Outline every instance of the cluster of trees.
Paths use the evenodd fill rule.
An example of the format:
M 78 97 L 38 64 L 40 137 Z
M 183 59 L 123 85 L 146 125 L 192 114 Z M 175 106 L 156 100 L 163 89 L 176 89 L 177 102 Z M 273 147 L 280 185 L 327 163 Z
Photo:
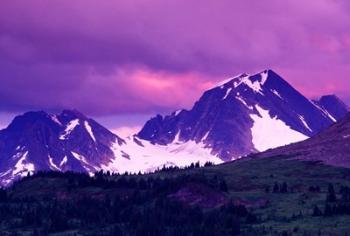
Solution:
M 192 163 L 188 166 L 183 167 L 173 166 L 164 166 L 161 168 L 156 170 L 154 173 L 169 172 L 173 172 L 181 170 L 188 170 L 195 169 L 203 167 L 209 167 L 214 165 L 214 163 L 209 161 L 208 161 L 204 163 L 205 164 L 201 166 L 200 162 Z
M 88 187 L 97 187 L 107 189 L 126 188 L 142 190 L 150 190 L 160 192 L 165 192 L 174 191 L 188 183 L 198 183 L 206 185 L 216 190 L 224 192 L 228 192 L 228 187 L 225 179 L 220 176 L 215 175 L 211 176 L 206 176 L 200 173 L 194 174 L 180 174 L 175 177 L 163 178 L 159 175 L 131 175 L 127 173 L 120 175 L 112 175 L 108 172 L 99 171 L 95 173 L 94 178 L 84 173 L 70 172 L 40 171 L 39 171 L 33 175 L 28 176 L 17 182 L 17 185 L 24 181 L 35 178 L 59 178 L 64 179 L 68 182 L 66 186 L 68 190 L 73 190 L 77 188 Z M 1 198 L 1 190 L 0 192 L 0 200 Z M 2 191 L 6 194 L 5 190 Z
M 272 192 L 275 193 L 287 193 L 288 191 L 288 186 L 286 182 L 281 183 L 275 182 L 273 187 L 272 188 Z M 268 194 L 271 191 L 270 186 L 269 186 L 265 188 L 265 190 Z
M 249 224 L 257 222 L 258 218 L 243 206 L 230 203 L 219 208 L 211 209 L 202 209 L 197 206 L 188 205 L 168 196 L 186 183 L 197 183 L 219 191 L 227 191 L 227 184 L 222 177 L 213 175 L 209 177 L 200 174 L 180 175 L 166 178 L 123 175 L 113 178 L 111 174 L 99 172 L 92 178 L 84 174 L 69 172 L 65 173 L 55 172 L 38 172 L 34 176 L 30 176 L 16 183 L 12 190 L 0 190 L 0 220 L 1 230 L 9 232 L 17 232 L 21 229 L 32 229 L 32 235 L 46 235 L 50 233 L 63 232 L 76 229 L 85 235 L 147 235 L 238 235 L 241 231 L 241 224 Z M 66 198 L 36 198 L 34 193 L 31 198 L 14 198 L 9 192 L 21 187 L 21 181 L 32 181 L 35 185 L 35 178 L 57 178 L 65 180 L 65 187 L 57 186 L 58 191 L 64 191 Z M 97 187 L 103 190 L 104 195 L 91 197 Z M 83 189 L 85 193 L 77 197 L 69 197 L 78 193 Z M 30 186 L 27 182 L 26 187 Z
M 327 194 L 324 205 L 324 209 L 323 211 L 316 205 L 314 206 L 313 215 L 314 216 L 323 216 L 328 217 L 326 216 L 343 215 L 350 215 L 350 188 L 346 186 L 341 186 L 338 195 L 337 195 L 335 190 L 333 184 L 329 184 Z
M 310 192 L 319 193 L 321 190 L 319 186 L 310 186 L 309 189 Z
M 209 167 L 214 166 L 213 162 L 208 161 L 201 165 L 200 162 L 192 163 L 190 165 L 182 167 L 174 166 L 165 166 L 165 165 L 161 168 L 158 169 L 153 172 L 155 174 L 165 172 L 173 172 L 181 170 L 185 171 L 188 170 L 195 169 L 203 167 Z M 54 178 L 61 177 L 73 176 L 75 177 L 80 176 L 89 177 L 87 173 L 81 173 L 69 171 L 65 172 L 51 171 L 39 171 L 34 174 L 34 178 L 35 177 L 50 177 Z M 121 173 L 107 171 L 105 172 L 101 170 L 101 171 L 96 172 L 95 171 L 94 176 L 106 176 L 110 177 L 127 176 L 134 176 L 136 175 L 139 176 L 144 174 L 140 172 L 136 173 L 131 173 L 127 172 Z M 33 175 L 32 175 L 28 172 L 27 176 L 25 177 L 28 178 L 33 177 Z

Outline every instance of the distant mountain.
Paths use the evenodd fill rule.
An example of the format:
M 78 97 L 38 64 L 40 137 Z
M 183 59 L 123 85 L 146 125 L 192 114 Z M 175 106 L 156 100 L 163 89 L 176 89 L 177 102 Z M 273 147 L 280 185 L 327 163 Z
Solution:
M 335 95 L 325 95 L 327 96 L 323 96 L 318 100 L 314 100 L 314 102 L 317 106 L 331 117 L 334 121 L 338 120 L 344 116 L 348 111 L 350 111 L 349 107 Z
M 307 140 L 297 143 L 281 147 L 257 154 L 252 156 L 256 158 L 259 157 L 269 157 L 273 156 L 282 155 L 289 156 L 294 159 L 322 161 L 324 163 L 330 165 L 346 167 L 350 167 L 350 112 L 345 118 L 326 129 L 318 134 Z
M 37 112 L 29 112 L 16 117 L 6 129 L 0 131 L 0 186 L 5 186 L 22 177 L 39 170 L 87 172 L 91 175 L 95 172 L 102 170 L 122 173 L 127 172 L 149 172 L 165 166 L 186 166 L 198 161 L 204 162 L 209 161 L 217 163 L 222 161 L 212 156 L 208 150 L 200 149 L 194 142 L 182 143 L 175 143 L 166 147 L 151 144 L 144 140 L 140 140 L 136 137 L 130 137 L 126 139 L 121 138 L 91 119 L 76 111 L 65 110 L 61 114 L 55 115 L 41 111 Z
M 15 118 L 11 124 L 5 129 L 0 131 L 0 177 L 2 185 L 8 183 L 21 176 L 27 175 L 28 172 L 32 172 L 38 170 L 53 170 L 62 171 L 71 170 L 92 173 L 100 169 L 100 166 L 108 163 L 113 153 L 110 148 L 111 144 L 117 140 L 120 144 L 124 141 L 93 120 L 88 118 L 76 111 L 69 111 L 67 110 L 58 115 L 52 115 L 42 111 L 38 112 L 29 112 Z
M 316 134 L 344 116 L 348 110 L 338 98 L 326 96 L 315 102 L 308 99 L 296 90 L 281 77 L 272 70 L 267 70 L 254 75 L 243 74 L 225 81 L 217 86 L 205 92 L 191 110 L 181 110 L 164 117 L 159 115 L 148 121 L 137 136 L 152 143 L 162 145 L 171 145 L 175 140 L 185 143 L 191 141 L 211 150 L 211 153 L 225 161 L 235 159 L 253 152 L 263 151 L 267 149 L 303 140 Z

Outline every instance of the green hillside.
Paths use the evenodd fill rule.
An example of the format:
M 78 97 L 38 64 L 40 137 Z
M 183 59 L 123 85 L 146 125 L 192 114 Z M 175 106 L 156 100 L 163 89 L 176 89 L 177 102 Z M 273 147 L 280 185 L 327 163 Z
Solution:
M 12 188 L 0 192 L 0 228 L 3 235 L 343 235 L 350 231 L 350 169 L 328 166 L 315 162 L 308 162 L 289 160 L 285 157 L 272 157 L 263 159 L 241 160 L 217 166 L 209 166 L 201 168 L 192 167 L 182 170 L 171 168 L 165 169 L 153 174 L 143 175 L 115 175 L 98 173 L 93 179 L 84 174 L 51 172 L 47 173 L 41 172 L 17 182 Z

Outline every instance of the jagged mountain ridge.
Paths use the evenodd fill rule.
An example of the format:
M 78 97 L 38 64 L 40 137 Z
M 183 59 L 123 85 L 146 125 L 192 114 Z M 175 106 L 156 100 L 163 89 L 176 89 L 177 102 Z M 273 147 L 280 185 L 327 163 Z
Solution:
M 182 110 L 163 117 L 159 115 L 149 120 L 138 134 L 139 138 L 162 145 L 170 145 L 177 135 L 182 142 L 194 141 L 198 143 L 203 143 L 206 147 L 211 149 L 213 154 L 226 161 L 246 155 L 252 152 L 261 151 L 271 148 L 302 140 L 312 136 L 344 116 L 347 111 L 333 112 L 327 112 L 328 106 L 321 107 L 301 94 L 272 70 L 266 70 L 260 73 L 253 75 L 242 74 L 223 83 L 205 92 L 195 104 L 191 110 Z

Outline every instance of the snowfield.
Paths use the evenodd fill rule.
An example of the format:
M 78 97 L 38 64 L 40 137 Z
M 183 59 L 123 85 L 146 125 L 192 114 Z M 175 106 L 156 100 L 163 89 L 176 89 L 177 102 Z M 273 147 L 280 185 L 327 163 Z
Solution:
M 271 117 L 268 110 L 265 110 L 258 105 L 255 106 L 261 116 L 252 113 L 251 117 L 254 121 L 254 124 L 251 130 L 252 132 L 253 140 L 252 140 L 255 147 L 258 151 L 264 151 L 270 148 L 273 148 L 304 140 L 308 138 L 307 136 L 292 129 L 283 122 L 275 117 Z
M 209 161 L 215 164 L 224 163 L 221 159 L 216 156 L 211 154 L 211 149 L 205 147 L 204 143 L 195 143 L 194 141 L 186 142 L 176 141 L 169 145 L 164 145 L 152 144 L 145 140 L 141 140 L 133 136 L 126 138 L 126 144 L 119 145 L 117 139 L 112 145 L 111 149 L 113 150 L 115 157 L 107 166 L 102 166 L 102 169 L 120 173 L 129 172 L 136 173 L 140 171 L 144 173 L 152 172 L 165 166 L 174 166 L 183 167 L 188 166 L 192 163 L 198 162 L 202 165 Z

